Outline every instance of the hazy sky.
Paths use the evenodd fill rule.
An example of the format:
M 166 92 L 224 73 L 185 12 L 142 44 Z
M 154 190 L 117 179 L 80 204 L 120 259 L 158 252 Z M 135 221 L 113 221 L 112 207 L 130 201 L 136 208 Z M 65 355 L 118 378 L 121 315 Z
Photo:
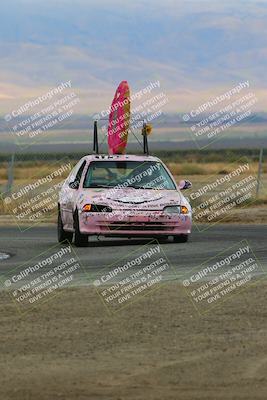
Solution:
M 249 80 L 251 86 L 259 98 L 258 108 L 264 111 L 266 106 L 267 48 L 267 1 L 237 0 L 228 1 L 206 0 L 178 0 L 152 1 L 117 0 L 103 1 L 55 0 L 51 1 L 25 0 L 10 0 L 1 3 L 0 44 L 1 55 L 0 74 L 0 94 L 1 114 L 8 112 L 12 105 L 38 95 L 63 81 L 70 80 L 82 99 L 81 108 L 83 112 L 95 112 L 109 104 L 118 83 L 122 80 L 128 80 L 133 91 L 139 90 L 150 81 L 160 80 L 162 89 L 167 93 L 170 99 L 167 109 L 171 111 L 185 111 L 193 105 L 236 85 L 240 81 Z

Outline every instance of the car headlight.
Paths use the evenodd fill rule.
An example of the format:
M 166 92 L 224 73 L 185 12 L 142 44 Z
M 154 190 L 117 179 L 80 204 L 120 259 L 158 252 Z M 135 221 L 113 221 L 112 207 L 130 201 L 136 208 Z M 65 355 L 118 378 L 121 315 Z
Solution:
M 189 212 L 188 208 L 185 206 L 168 206 L 163 209 L 164 213 L 169 214 L 188 214 Z
M 112 208 L 108 206 L 104 205 L 90 204 L 85 204 L 82 209 L 82 212 L 112 212 Z
M 180 206 L 180 213 L 183 214 L 188 214 L 189 212 L 188 208 L 185 206 Z

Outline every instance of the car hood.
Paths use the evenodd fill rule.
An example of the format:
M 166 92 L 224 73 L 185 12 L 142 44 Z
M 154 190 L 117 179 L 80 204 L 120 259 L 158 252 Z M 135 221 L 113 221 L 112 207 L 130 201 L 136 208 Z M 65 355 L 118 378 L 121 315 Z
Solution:
M 80 205 L 87 203 L 90 203 L 107 205 L 114 208 L 155 209 L 161 209 L 168 205 L 189 205 L 187 201 L 180 191 L 176 190 L 159 190 L 137 189 L 132 188 L 116 189 L 95 189 L 83 189 L 79 196 L 79 201 Z

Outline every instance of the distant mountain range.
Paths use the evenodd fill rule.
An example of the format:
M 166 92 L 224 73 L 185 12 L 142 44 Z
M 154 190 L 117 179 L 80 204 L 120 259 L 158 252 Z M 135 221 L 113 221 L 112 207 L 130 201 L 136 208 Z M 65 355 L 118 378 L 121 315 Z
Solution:
M 9 112 L 15 104 L 21 104 L 28 99 L 38 95 L 63 81 L 71 80 L 73 87 L 81 99 L 80 112 L 90 114 L 106 108 L 110 103 L 117 85 L 122 79 L 127 79 L 133 91 L 141 89 L 148 82 L 159 79 L 161 83 L 161 89 L 166 92 L 170 100 L 166 108 L 166 112 L 185 112 L 195 104 L 234 86 L 240 81 L 249 80 L 251 89 L 257 94 L 259 101 L 257 106 L 260 111 L 265 110 L 267 105 L 266 87 L 267 83 L 267 2 L 262 0 L 245 1 L 193 0 L 138 0 L 132 1 L 110 0 L 59 0 L 10 0 L 1 3 L 0 26 L 0 50 L 1 54 L 0 75 L 0 111 L 2 115 Z
M 177 114 L 171 113 L 163 113 L 152 121 L 153 128 L 158 129 L 164 129 L 173 128 L 178 130 L 185 129 L 189 129 L 192 124 L 192 122 L 186 122 L 182 119 L 184 114 L 178 113 Z M 59 124 L 54 126 L 53 129 L 54 131 L 69 130 L 85 130 L 92 129 L 95 114 L 90 114 L 86 115 L 78 114 L 74 116 L 67 119 L 64 124 Z M 267 117 L 267 113 L 260 112 L 262 113 L 256 113 L 251 115 L 247 118 L 245 118 L 239 126 L 244 127 L 250 126 L 251 122 L 256 130 L 258 125 L 267 124 Z M 7 122 L 2 118 L 0 121 L 0 132 L 8 132 L 9 128 Z M 201 118 L 195 117 L 194 122 L 196 124 L 202 120 L 209 116 L 209 114 L 202 114 Z M 30 117 L 30 115 L 25 115 L 22 117 L 16 117 L 16 124 Z M 100 121 L 98 125 L 102 126 L 107 124 L 107 121 Z M 266 126 L 266 134 L 267 132 L 267 125 Z

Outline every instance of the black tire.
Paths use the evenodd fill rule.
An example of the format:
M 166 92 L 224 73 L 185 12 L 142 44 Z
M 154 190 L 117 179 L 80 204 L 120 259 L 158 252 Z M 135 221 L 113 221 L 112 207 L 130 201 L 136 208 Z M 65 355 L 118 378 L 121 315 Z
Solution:
M 165 236 L 155 237 L 158 241 L 160 243 L 167 243 L 169 238 L 169 235 L 167 235 Z
M 82 234 L 79 229 L 79 223 L 77 211 L 76 211 L 74 215 L 74 243 L 76 247 L 86 247 L 88 244 L 88 235 Z
M 58 242 L 60 243 L 66 240 L 67 240 L 70 242 L 72 242 L 73 237 L 73 233 L 72 232 L 68 232 L 63 229 L 63 225 L 61 215 L 60 208 L 58 211 L 57 234 L 58 234 Z
M 188 242 L 189 235 L 185 234 L 180 234 L 182 235 L 177 235 L 173 237 L 175 243 L 184 243 Z

